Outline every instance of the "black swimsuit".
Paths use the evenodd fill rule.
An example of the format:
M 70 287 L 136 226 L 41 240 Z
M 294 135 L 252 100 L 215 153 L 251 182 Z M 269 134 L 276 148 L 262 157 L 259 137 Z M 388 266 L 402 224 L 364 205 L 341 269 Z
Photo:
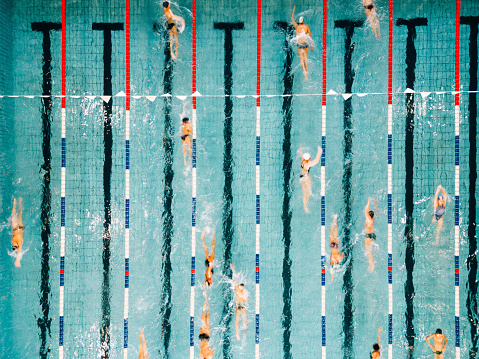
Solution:
M 189 134 L 185 134 L 187 135 L 182 135 L 181 138 L 183 140 L 187 139 L 185 138 L 191 135 Z
M 307 171 L 305 171 L 303 165 L 301 165 L 302 172 L 303 171 L 305 172 L 304 174 L 300 174 L 300 178 L 304 177 L 309 175 L 309 172 L 311 168 L 310 169 L 309 167 Z
M 172 28 L 176 26 L 175 25 L 174 23 L 168 23 L 168 30 L 174 29 Z
M 374 7 L 375 6 L 371 4 L 369 5 L 365 5 L 364 8 L 370 10 L 372 10 Z

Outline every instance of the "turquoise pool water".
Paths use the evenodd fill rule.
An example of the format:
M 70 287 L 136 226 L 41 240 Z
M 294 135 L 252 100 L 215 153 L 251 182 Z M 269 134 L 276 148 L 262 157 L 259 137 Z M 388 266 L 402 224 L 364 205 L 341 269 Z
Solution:
M 455 1 L 394 1 L 393 100 L 393 353 L 396 358 L 431 358 L 430 350 L 423 339 L 440 327 L 449 339 L 445 357 L 453 357 L 455 337 L 454 314 L 454 200 L 454 68 Z M 312 168 L 313 194 L 309 203 L 310 215 L 303 212 L 299 180 L 300 160 L 297 151 L 301 145 L 314 156 L 321 141 L 321 61 L 322 3 L 313 1 L 262 2 L 261 93 L 261 110 L 261 260 L 260 352 L 262 358 L 321 358 L 321 227 L 320 166 Z M 44 103 L 45 81 L 42 70 L 46 47 L 51 51 L 51 95 L 61 95 L 61 30 L 48 31 L 50 43 L 45 43 L 45 32 L 32 29 L 32 23 L 61 23 L 61 1 L 3 1 L 0 6 L 5 32 L 1 43 L 0 120 L 2 145 L 0 202 L 2 247 L 0 266 L 0 357 L 58 358 L 60 243 L 61 103 L 58 97 L 51 98 L 51 155 L 45 153 Z M 154 31 L 154 24 L 163 18 L 161 2 L 140 0 L 131 3 L 131 78 L 132 98 L 130 148 L 130 264 L 129 357 L 137 357 L 139 329 L 144 328 L 151 358 L 188 358 L 191 254 L 191 166 L 184 167 L 179 129 L 184 95 L 191 95 L 191 0 L 172 5 L 174 13 L 186 18 L 186 29 L 180 36 L 179 61 L 167 62 L 165 34 Z M 215 358 L 254 358 L 254 311 L 255 259 L 255 183 L 256 67 L 256 1 L 214 1 L 197 3 L 197 89 L 203 96 L 197 98 L 197 219 L 195 323 L 195 357 L 198 353 L 204 271 L 200 232 L 207 229 L 207 243 L 216 230 L 216 261 L 213 287 L 209 289 L 213 346 L 217 346 Z M 383 37 L 377 41 L 366 23 L 351 32 L 352 92 L 368 95 L 350 97 L 352 155 L 345 160 L 345 43 L 347 33 L 337 20 L 365 21 L 362 2 L 328 2 L 327 89 L 339 94 L 327 96 L 326 182 L 325 196 L 327 236 L 333 215 L 338 214 L 340 246 L 348 258 L 333 280 L 326 269 L 326 342 L 328 358 L 366 358 L 382 326 L 383 357 L 387 356 L 388 299 L 387 280 L 387 140 L 388 2 L 376 1 Z M 102 299 L 104 208 L 104 134 L 103 113 L 105 36 L 102 31 L 92 30 L 92 23 L 125 23 L 125 1 L 67 1 L 67 48 L 66 71 L 67 144 L 64 356 L 70 358 L 101 358 L 100 331 L 106 303 L 110 306 L 110 358 L 123 356 L 125 97 L 112 97 L 111 238 L 108 293 Z M 468 231 L 477 218 L 470 218 L 469 197 L 478 198 L 470 179 L 471 142 L 469 131 L 477 102 L 465 92 L 460 97 L 460 338 L 461 357 L 473 358 L 477 336 L 471 323 L 478 322 L 473 268 L 475 238 Z M 247 337 L 242 341 L 235 340 L 233 318 L 226 299 L 229 286 L 223 269 L 231 261 L 241 273 L 250 296 Z M 285 47 L 286 36 L 274 22 L 289 22 L 293 5 L 310 27 L 316 46 L 309 54 L 309 81 L 304 81 L 295 46 Z M 427 25 L 415 27 L 414 147 L 406 147 L 406 87 L 412 76 L 407 74 L 408 26 L 397 26 L 397 19 L 427 18 Z M 213 26 L 216 22 L 244 23 L 244 29 L 232 31 L 232 89 L 234 97 L 232 101 L 232 158 L 225 158 L 225 34 Z M 19 270 L 10 255 L 10 217 L 12 197 L 24 197 L 25 253 Z M 125 91 L 125 30 L 111 31 L 111 94 Z M 379 210 L 376 223 L 375 272 L 369 273 L 364 247 L 364 210 L 368 197 L 376 197 Z M 471 54 L 475 28 L 461 24 L 460 89 L 467 92 L 474 84 Z M 449 193 L 444 225 L 436 246 L 435 224 L 431 225 L 432 197 L 438 183 Z M 413 254 L 404 241 L 407 196 L 414 204 Z M 413 192 L 406 190 L 406 153 L 413 154 Z M 462 16 L 479 16 L 479 3 L 469 0 L 461 4 Z M 51 165 L 50 199 L 45 198 L 45 162 Z M 224 162 L 232 160 L 233 182 L 225 186 Z M 232 218 L 225 218 L 226 193 L 232 196 Z M 230 251 L 225 242 L 224 228 L 233 228 Z M 413 350 L 409 350 L 408 336 L 413 325 Z M 409 275 L 415 292 L 405 287 Z M 169 87 L 173 97 L 162 97 Z M 191 116 L 191 96 L 186 99 Z M 346 206 L 352 215 L 348 225 Z M 434 92 L 424 98 L 419 92 Z M 350 280 L 344 277 L 349 265 Z

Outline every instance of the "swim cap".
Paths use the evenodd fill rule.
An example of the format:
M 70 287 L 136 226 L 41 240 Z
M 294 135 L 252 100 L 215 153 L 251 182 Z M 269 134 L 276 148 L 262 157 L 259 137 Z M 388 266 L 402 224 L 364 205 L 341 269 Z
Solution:
M 300 24 L 304 23 L 304 17 L 302 16 L 299 17 L 299 22 Z
M 303 159 L 306 160 L 306 161 L 311 159 L 311 155 L 309 153 L 305 153 L 304 155 L 303 153 Z
M 185 123 L 189 122 L 189 118 L 186 117 L 182 119 L 182 122 Z
M 440 194 L 438 197 L 438 200 L 442 200 L 443 198 L 442 194 L 441 196 Z
M 442 334 L 442 330 L 438 328 L 436 331 L 436 334 Z

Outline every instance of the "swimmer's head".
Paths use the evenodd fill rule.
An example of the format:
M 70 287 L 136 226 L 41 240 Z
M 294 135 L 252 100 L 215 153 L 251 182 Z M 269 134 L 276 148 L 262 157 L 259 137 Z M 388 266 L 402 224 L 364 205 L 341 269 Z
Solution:
M 205 280 L 205 285 L 207 286 L 211 286 L 212 284 L 212 279 L 209 278 Z
M 305 153 L 304 155 L 303 153 L 303 160 L 308 161 L 311 159 L 311 155 L 309 153 Z
M 12 249 L 15 250 L 18 248 L 18 244 L 14 243 L 13 245 L 12 243 Z
M 369 216 L 372 218 L 374 218 L 374 213 L 375 215 L 374 211 L 369 211 Z
M 436 331 L 436 334 L 442 334 L 442 331 L 439 327 Z
M 304 18 L 305 17 L 301 16 L 299 18 L 299 24 L 303 24 L 304 22 Z
M 441 195 L 439 195 L 438 198 L 438 200 L 442 200 L 445 198 Z
M 188 123 L 189 122 L 189 118 L 186 117 L 182 119 L 183 124 L 184 123 Z
M 378 351 L 380 350 L 380 347 L 378 343 L 374 343 L 376 344 L 373 344 L 373 350 Z
M 239 284 L 240 287 L 244 288 L 244 284 L 242 283 Z
M 166 8 L 168 8 L 170 4 L 170 2 L 168 1 L 164 1 L 163 3 L 163 7 Z

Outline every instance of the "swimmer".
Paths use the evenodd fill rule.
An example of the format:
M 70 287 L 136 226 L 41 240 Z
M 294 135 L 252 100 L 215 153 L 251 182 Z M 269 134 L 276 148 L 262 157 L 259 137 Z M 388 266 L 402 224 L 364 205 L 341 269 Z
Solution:
M 443 218 L 442 218 L 445 212 L 446 201 L 447 199 L 447 195 L 441 185 L 438 185 L 434 198 L 434 216 L 433 214 L 432 222 L 437 221 L 438 223 L 436 239 L 436 244 L 438 244 L 438 236 L 439 238 L 441 228 L 443 224 Z M 438 194 L 442 191 L 442 195 Z
M 428 335 L 425 340 L 428 344 L 434 353 L 434 359 L 444 359 L 444 358 L 443 354 L 446 348 L 447 344 L 447 340 L 446 336 L 442 334 L 442 330 L 438 328 L 435 333 Z M 434 347 L 430 344 L 429 340 L 433 337 Z M 444 346 L 443 344 L 444 341 Z
M 370 210 L 371 198 L 368 198 L 368 202 L 365 208 L 365 230 L 366 234 L 365 241 L 365 247 L 367 255 L 368 255 L 369 263 L 368 271 L 372 272 L 375 268 L 373 255 L 372 252 L 371 243 L 376 240 L 376 235 L 373 231 L 374 224 L 375 218 L 375 212 Z M 374 201 L 376 212 L 377 214 L 377 205 L 375 199 L 373 199 Z
M 206 276 L 205 283 L 203 283 L 207 286 L 211 286 L 213 283 L 212 279 L 214 263 L 215 251 L 215 232 L 213 235 L 212 248 L 211 253 L 209 253 L 205 243 L 205 236 L 204 238 L 205 231 L 203 231 L 201 236 L 205 253 Z
M 167 19 L 168 23 L 168 28 L 170 47 L 170 52 L 171 56 L 175 61 L 178 57 L 178 48 L 179 44 L 178 35 L 178 30 L 175 23 L 175 16 L 172 12 L 170 8 L 170 2 L 168 1 L 164 1 L 163 4 L 164 9 L 164 13 Z M 173 51 L 173 42 L 175 45 L 175 54 Z
M 375 35 L 376 39 L 380 39 L 381 38 L 379 21 L 377 15 L 376 9 L 373 3 L 373 0 L 363 0 L 363 5 L 367 19 L 368 20 Z
M 202 315 L 202 322 L 200 331 L 199 335 L 200 345 L 200 359 L 209 359 L 213 358 L 215 348 L 214 346 L 211 350 L 209 346 L 209 341 L 211 333 L 211 329 L 209 319 L 209 306 L 207 301 L 203 304 Z M 206 310 L 206 315 L 204 314 Z
M 312 42 L 312 37 L 311 32 L 309 26 L 304 24 L 304 18 L 302 15 L 299 19 L 299 24 L 296 23 L 294 19 L 295 5 L 291 17 L 291 21 L 296 31 L 297 36 L 298 40 L 298 54 L 305 78 L 306 81 L 308 78 L 308 47 L 311 46 L 311 50 L 313 50 Z
M 309 172 L 311 168 L 319 163 L 320 157 L 322 153 L 322 150 L 320 146 L 318 146 L 318 151 L 315 159 L 311 162 L 311 155 L 308 153 L 302 153 L 302 147 L 301 145 L 298 152 L 302 159 L 301 162 L 300 183 L 302 187 L 303 197 L 303 206 L 306 213 L 309 213 L 307 206 L 309 198 L 312 193 L 312 186 L 311 179 L 309 175 Z
M 14 264 L 17 268 L 21 266 L 20 261 L 22 257 L 21 251 L 24 239 L 24 226 L 22 218 L 23 210 L 23 202 L 21 196 L 19 199 L 19 211 L 18 216 L 16 210 L 16 199 L 14 198 L 12 211 L 11 215 L 12 227 L 12 237 L 11 241 L 12 245 L 12 249 L 17 251 L 16 259 Z
M 248 293 L 245 289 L 243 283 L 237 284 L 235 271 L 234 264 L 230 263 L 233 273 L 233 280 L 235 287 L 235 293 L 236 315 L 235 323 L 236 335 L 237 339 L 240 340 L 239 331 L 238 329 L 240 316 L 242 316 L 244 325 L 244 336 L 246 336 L 247 326 L 246 311 L 245 307 L 248 301 Z
M 333 218 L 333 222 L 331 226 L 330 237 L 330 249 L 331 247 L 330 265 L 333 269 L 334 268 L 339 265 L 342 261 L 344 256 L 344 253 L 339 253 L 338 229 L 337 224 L 337 216 L 336 214 Z M 332 273 L 332 280 L 334 280 L 334 276 Z
M 193 134 L 193 130 L 190 121 L 189 117 L 185 117 L 185 113 L 186 101 L 184 104 L 183 112 L 181 117 L 182 119 L 182 123 L 181 128 L 182 134 L 181 138 L 183 151 L 184 161 L 185 166 L 187 166 L 186 157 L 186 152 L 188 148 L 188 150 L 190 155 L 190 159 L 192 162 L 192 150 L 191 139 Z
M 378 332 L 378 339 L 377 343 L 373 344 L 373 349 L 370 354 L 370 358 L 372 359 L 376 359 L 380 358 L 380 339 L 381 327 L 379 327 Z
M 146 341 L 144 335 L 144 329 L 142 329 L 140 334 L 139 345 L 139 355 L 138 359 L 148 359 L 149 357 L 147 349 Z

